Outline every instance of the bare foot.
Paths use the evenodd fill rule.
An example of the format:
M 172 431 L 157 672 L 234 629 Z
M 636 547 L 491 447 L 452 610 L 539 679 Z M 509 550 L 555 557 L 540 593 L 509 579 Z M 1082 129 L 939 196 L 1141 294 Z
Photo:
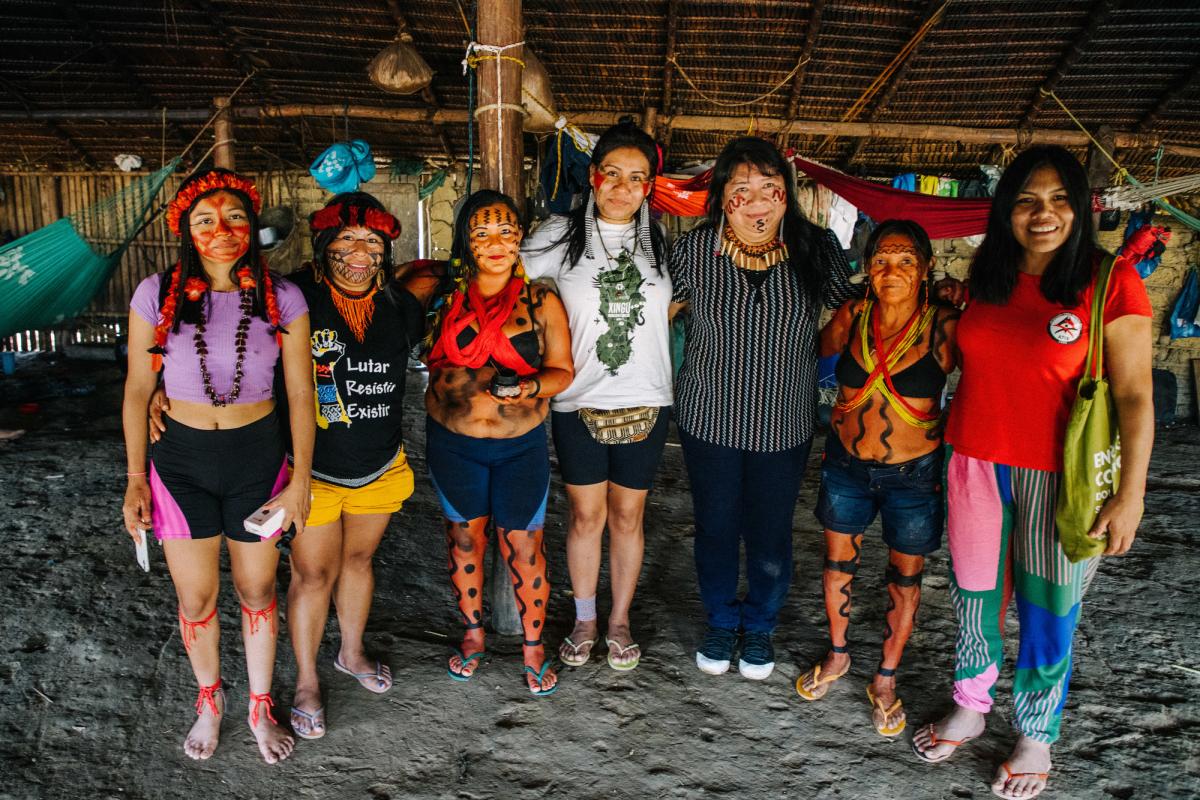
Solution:
M 597 641 L 598 624 L 595 619 L 587 621 L 576 620 L 575 625 L 568 637 L 564 639 L 559 649 L 559 658 L 568 666 L 581 666 L 589 660 L 591 652 Z
M 290 733 L 276 723 L 271 716 L 269 704 L 265 700 L 259 701 L 252 700 L 250 705 L 248 723 L 255 738 L 264 761 L 269 764 L 274 764 L 287 758 L 294 748 L 294 740 Z M 254 717 L 256 707 L 258 709 L 257 722 Z
M 922 759 L 931 763 L 942 761 L 950 757 L 960 745 L 981 735 L 985 729 L 986 721 L 982 713 L 956 705 L 951 713 L 935 724 L 926 725 L 913 735 L 913 748 Z
M 834 680 L 833 676 L 841 676 L 850 666 L 850 655 L 846 653 L 837 653 L 831 650 L 821 663 L 819 672 L 811 669 L 804 677 L 800 684 L 814 699 L 819 699 L 825 695 Z
M 1039 796 L 1046 787 L 1048 774 L 1051 768 L 1050 745 L 1021 736 L 1008 760 L 1000 767 L 991 786 L 992 793 L 1006 800 L 1026 800 Z
M 524 663 L 527 668 L 524 674 L 528 686 L 532 692 L 540 694 L 547 694 L 557 685 L 557 676 L 546 660 L 543 645 L 537 646 L 523 646 L 524 656 Z
M 213 755 L 218 745 L 220 726 L 225 706 L 224 691 L 218 690 L 211 695 L 217 711 L 206 701 L 199 703 L 197 718 L 184 741 L 183 748 L 188 757 L 198 760 L 205 760 Z
M 465 680 L 470 678 L 478 667 L 480 662 L 478 658 L 473 659 L 469 657 L 485 652 L 485 636 L 482 629 L 467 630 L 464 636 L 461 647 L 461 656 L 457 653 L 451 656 L 448 663 L 449 669 L 453 674 Z

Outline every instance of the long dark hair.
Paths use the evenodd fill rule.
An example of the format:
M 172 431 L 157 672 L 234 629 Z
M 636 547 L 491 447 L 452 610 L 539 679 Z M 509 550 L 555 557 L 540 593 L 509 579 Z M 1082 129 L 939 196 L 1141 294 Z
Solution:
M 258 237 L 259 220 L 250 197 L 237 189 L 221 187 L 198 196 L 182 216 L 179 233 L 181 241 L 179 263 L 182 269 L 181 278 L 175 286 L 175 307 L 180 310 L 174 317 L 171 330 L 178 333 L 181 322 L 196 323 L 199 318 L 202 303 L 208 301 L 208 292 L 196 302 L 188 301 L 184 288 L 189 278 L 196 277 L 207 280 L 207 276 L 190 232 L 190 217 L 199 201 L 219 192 L 226 192 L 237 197 L 241 202 L 250 226 L 249 247 L 246 253 L 230 267 L 229 276 L 234 285 L 238 284 L 237 271 L 244 266 L 249 266 L 256 284 L 253 294 L 252 313 L 270 324 L 266 295 L 268 281 L 264 280 L 266 265 L 262 256 Z M 215 169 L 191 177 L 178 187 L 180 193 L 193 183 L 209 176 L 214 172 L 235 175 L 231 170 Z M 160 309 L 171 289 L 171 269 L 163 276 L 160 291 Z
M 1056 170 L 1065 187 L 1074 218 L 1070 234 L 1041 277 L 1040 290 L 1048 301 L 1069 307 L 1078 303 L 1080 295 L 1092 278 L 1095 234 L 1090 203 L 1091 192 L 1085 169 L 1070 152 L 1060 146 L 1037 146 L 1022 152 L 1007 168 L 998 182 L 988 221 L 986 237 L 976 252 L 969 271 L 968 284 L 973 297 L 993 304 L 1006 304 L 1016 286 L 1018 270 L 1024 251 L 1012 232 L 1011 216 L 1019 194 L 1039 167 L 1049 166 Z
M 782 238 L 788 250 L 788 260 L 805 291 L 814 303 L 818 300 L 826 280 L 826 267 L 820 258 L 815 257 L 818 239 L 823 234 L 821 229 L 807 220 L 799 210 L 793 176 L 789 165 L 777 148 L 767 140 L 757 137 L 746 136 L 732 139 L 720 153 L 714 166 L 706 203 L 707 223 L 715 229 L 718 242 L 723 233 L 720 229 L 724 215 L 723 191 L 738 167 L 743 164 L 753 165 L 764 175 L 778 175 L 783 176 L 786 194 L 786 206 L 782 223 Z
M 661 167 L 659 149 L 655 140 L 636 125 L 631 117 L 626 116 L 602 133 L 593 150 L 590 163 L 598 169 L 607 155 L 614 150 L 624 148 L 635 148 L 646 158 L 650 173 L 649 179 L 653 179 Z M 539 252 L 544 252 L 566 244 L 566 262 L 571 268 L 578 264 L 586 248 L 586 216 L 589 197 L 593 190 L 589 180 L 579 207 L 567 215 L 567 224 L 563 235 Z M 650 224 L 650 238 L 652 253 L 646 254 L 660 275 L 666 256 L 666 240 L 658 225 Z M 639 223 L 639 216 L 634 213 L 635 240 L 640 241 L 636 227 Z M 642 202 L 649 202 L 649 195 Z

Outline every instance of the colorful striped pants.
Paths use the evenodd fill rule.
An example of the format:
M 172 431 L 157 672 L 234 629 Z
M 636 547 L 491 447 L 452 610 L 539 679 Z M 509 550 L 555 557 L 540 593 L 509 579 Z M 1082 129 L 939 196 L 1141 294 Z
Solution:
M 1083 595 L 1098 566 L 1099 558 L 1072 564 L 1061 550 L 1054 520 L 1058 473 L 1007 466 L 952 453 L 947 463 L 947 525 L 951 564 L 950 590 L 959 625 L 956 647 L 954 702 L 963 707 L 987 714 L 994 701 L 995 685 L 1003 659 L 1002 644 L 1006 607 L 1015 587 L 1020 630 L 1019 650 L 1014 679 L 1014 725 L 1022 735 L 1049 744 L 1058 738 L 1072 664 L 1072 643 Z

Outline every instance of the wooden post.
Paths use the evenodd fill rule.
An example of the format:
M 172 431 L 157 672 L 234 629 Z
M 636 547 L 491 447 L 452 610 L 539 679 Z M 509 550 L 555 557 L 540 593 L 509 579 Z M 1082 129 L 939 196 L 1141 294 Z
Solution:
M 214 134 L 217 143 L 213 155 L 214 166 L 231 170 L 235 169 L 233 142 L 232 116 L 229 112 L 230 102 L 229 97 L 215 97 L 213 101 L 214 110 L 219 113 L 214 122 Z
M 522 59 L 523 46 L 508 48 L 499 55 L 480 50 L 477 54 L 482 58 L 477 67 L 477 120 L 479 133 L 482 187 L 501 191 L 513 198 L 520 209 L 524 210 L 523 171 L 523 114 L 520 107 L 521 97 L 522 68 L 520 63 L 509 59 Z M 480 0 L 478 7 L 477 33 L 480 44 L 501 47 L 523 41 L 522 0 Z M 493 58 L 497 55 L 503 56 L 498 61 Z
M 644 109 L 642 120 L 642 130 L 652 137 L 655 137 L 657 122 L 657 117 L 658 111 L 656 107 L 649 106 Z
M 524 47 L 512 47 L 499 54 L 480 51 L 481 60 L 477 68 L 477 119 L 480 145 L 481 187 L 502 191 L 514 199 L 522 212 L 525 206 L 522 182 L 523 148 L 523 114 L 520 110 L 522 71 L 521 63 L 503 58 L 498 60 L 488 57 L 499 55 L 521 59 Z M 478 6 L 477 33 L 480 44 L 499 47 L 522 41 L 524 37 L 521 0 L 480 0 Z M 497 546 L 493 546 L 491 581 L 491 625 L 496 634 L 515 635 L 523 633 L 508 567 Z

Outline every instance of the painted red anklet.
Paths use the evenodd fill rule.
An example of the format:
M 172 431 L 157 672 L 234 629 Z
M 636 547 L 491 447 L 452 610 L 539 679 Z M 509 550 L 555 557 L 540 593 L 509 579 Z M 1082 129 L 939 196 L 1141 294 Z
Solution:
M 215 606 L 211 613 L 202 620 L 198 621 L 188 620 L 183 614 L 181 609 L 177 609 L 179 622 L 181 627 L 181 637 L 186 651 L 190 652 L 190 647 L 196 642 L 198 637 L 197 628 L 207 628 L 207 625 L 215 618 L 218 609 Z
M 210 708 L 215 716 L 220 716 L 221 712 L 218 708 L 215 702 L 215 695 L 222 692 L 222 680 L 218 679 L 215 683 L 209 686 L 200 686 L 198 695 L 195 706 L 197 715 L 201 715 L 206 704 Z
M 274 613 L 277 607 L 277 598 L 275 598 L 268 607 L 261 610 L 253 610 L 244 605 L 241 606 L 242 612 L 249 617 L 250 634 L 255 635 L 258 630 L 258 626 L 260 622 L 270 621 L 271 633 L 276 633 L 276 629 Z
M 258 694 L 251 692 L 250 699 L 253 704 L 249 718 L 251 726 L 256 726 L 260 720 L 259 711 L 259 705 L 265 703 L 267 707 L 266 712 L 266 717 L 274 724 L 278 724 L 272 713 L 273 701 L 269 693 L 264 693 Z

